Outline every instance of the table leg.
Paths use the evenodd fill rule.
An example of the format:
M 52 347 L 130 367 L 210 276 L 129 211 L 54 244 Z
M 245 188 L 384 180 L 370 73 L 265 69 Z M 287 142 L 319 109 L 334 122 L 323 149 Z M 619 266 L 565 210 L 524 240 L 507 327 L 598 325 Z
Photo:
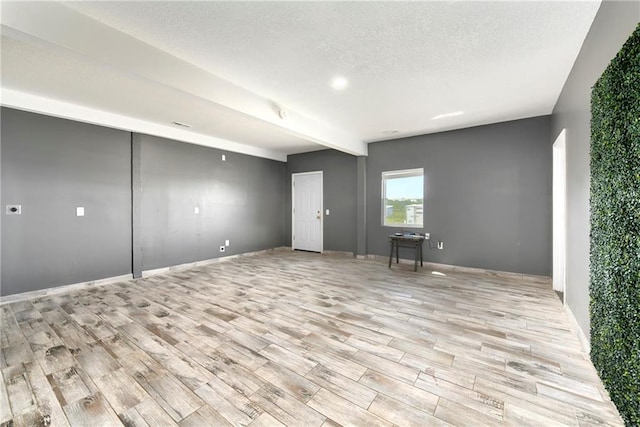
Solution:
M 423 241 L 422 241 L 419 246 L 420 254 L 420 265 L 422 268 L 423 264 Z
M 399 261 L 399 242 L 396 242 L 396 262 L 398 265 Z
M 394 242 L 392 241 L 390 241 L 390 250 L 389 263 L 388 268 L 391 268 L 392 258 L 393 258 Z
M 417 266 L 418 256 L 418 252 L 419 250 L 418 245 L 416 245 L 414 257 L 414 272 L 417 272 Z

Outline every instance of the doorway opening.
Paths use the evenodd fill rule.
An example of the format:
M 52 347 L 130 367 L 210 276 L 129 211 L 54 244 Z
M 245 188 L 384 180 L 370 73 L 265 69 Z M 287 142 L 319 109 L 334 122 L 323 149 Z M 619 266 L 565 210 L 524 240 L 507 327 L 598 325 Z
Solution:
M 553 288 L 559 295 L 564 304 L 566 304 L 566 276 L 567 238 L 567 213 L 566 174 L 566 129 L 563 129 L 557 138 L 553 145 L 553 182 L 552 186 L 553 198 Z

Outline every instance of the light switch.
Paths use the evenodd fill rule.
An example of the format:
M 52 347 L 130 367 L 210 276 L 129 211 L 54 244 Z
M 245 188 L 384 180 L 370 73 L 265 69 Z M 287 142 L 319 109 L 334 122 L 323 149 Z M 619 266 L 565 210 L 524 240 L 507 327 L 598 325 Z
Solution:
M 326 214 L 327 216 L 331 214 L 330 213 L 329 209 L 326 209 Z
M 229 246 L 230 245 L 230 241 L 229 240 L 225 240 L 225 246 Z
M 197 207 L 194 207 L 194 212 L 195 214 L 199 214 L 199 207 L 195 206 Z
M 221 156 L 221 160 L 224 161 L 226 161 L 226 155 L 222 154 Z
M 77 207 L 76 210 L 76 215 L 79 217 L 81 217 L 85 215 L 85 208 L 83 207 Z

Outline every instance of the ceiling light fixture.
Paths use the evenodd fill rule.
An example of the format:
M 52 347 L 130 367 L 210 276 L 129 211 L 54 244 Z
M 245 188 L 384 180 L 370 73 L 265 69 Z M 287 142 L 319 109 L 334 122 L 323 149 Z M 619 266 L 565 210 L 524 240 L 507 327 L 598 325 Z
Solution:
M 388 130 L 381 132 L 385 135 L 391 135 L 395 134 L 399 132 L 398 130 Z
M 464 114 L 464 111 L 457 111 L 455 112 L 447 113 L 434 116 L 433 118 L 432 116 L 432 120 L 436 120 L 446 118 L 452 117 L 459 116 Z
M 171 124 L 175 125 L 175 126 L 187 128 L 192 128 L 192 125 L 176 121 L 172 121 Z
M 336 90 L 341 90 L 345 89 L 348 85 L 348 81 L 345 77 L 339 76 L 335 77 L 331 80 L 331 87 Z

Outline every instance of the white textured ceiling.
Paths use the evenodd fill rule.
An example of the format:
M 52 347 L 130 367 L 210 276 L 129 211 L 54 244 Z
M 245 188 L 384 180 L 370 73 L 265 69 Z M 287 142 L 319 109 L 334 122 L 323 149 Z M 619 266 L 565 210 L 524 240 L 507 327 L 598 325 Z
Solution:
M 473 1 L 401 2 L 95 2 L 25 3 L 3 2 L 2 87 L 13 95 L 24 93 L 155 123 L 158 135 L 173 119 L 191 124 L 191 142 L 201 136 L 230 141 L 230 148 L 241 152 L 244 145 L 260 148 L 262 156 L 281 159 L 287 154 L 331 147 L 355 154 L 366 154 L 366 142 L 392 138 L 385 131 L 396 131 L 394 138 L 541 115 L 550 114 L 600 4 L 596 1 L 477 2 Z M 330 89 L 329 82 L 337 74 L 349 79 L 349 85 L 343 92 Z M 463 114 L 434 121 L 434 116 L 464 110 Z M 20 104 L 20 96 L 13 96 L 12 104 Z M 279 116 L 280 107 L 288 113 L 284 119 Z

